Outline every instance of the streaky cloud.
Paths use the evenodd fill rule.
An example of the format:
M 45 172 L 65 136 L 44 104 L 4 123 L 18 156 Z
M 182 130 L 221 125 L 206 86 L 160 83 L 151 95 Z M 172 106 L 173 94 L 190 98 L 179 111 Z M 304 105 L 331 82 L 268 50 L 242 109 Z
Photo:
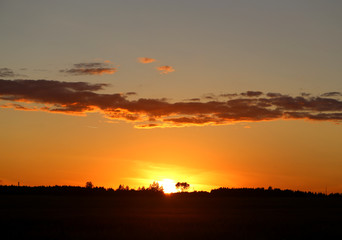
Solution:
M 92 62 L 88 63 L 79 63 L 72 65 L 75 67 L 68 69 L 64 69 L 60 70 L 60 72 L 65 73 L 72 75 L 98 75 L 109 74 L 113 74 L 117 72 L 117 68 L 111 67 L 110 66 L 107 62 Z
M 273 97 L 271 98 L 275 97 L 279 97 L 284 96 L 282 94 L 278 93 L 267 93 L 266 96 L 269 97 Z
M 0 77 L 6 77 L 4 78 L 11 77 L 9 78 L 14 77 L 16 76 L 16 75 L 13 70 L 12 70 L 8 68 L 0 68 Z
M 139 62 L 144 64 L 151 63 L 156 61 L 156 59 L 145 57 L 142 57 L 138 58 L 138 60 Z
M 135 92 L 126 92 L 125 94 L 126 96 L 130 96 L 137 95 L 137 93 Z
M 323 97 L 337 97 L 342 96 L 342 93 L 340 92 L 328 92 L 321 95 Z
M 74 67 L 77 68 L 102 68 L 108 65 L 106 63 L 98 62 L 93 62 L 91 63 L 80 63 L 74 64 Z
M 243 96 L 252 97 L 258 97 L 263 94 L 261 91 L 248 91 L 240 94 Z
M 26 75 L 20 74 L 15 73 L 12 69 L 8 68 L 4 67 L 6 68 L 0 68 L 0 77 L 7 78 L 22 77 L 26 77 Z M 22 70 L 24 69 L 19 69 Z
M 104 83 L 93 84 L 85 82 L 66 82 L 43 79 L 39 80 L 25 79 L 10 80 L 0 79 L 0 99 L 9 103 L 1 105 L 2 108 L 12 108 L 17 110 L 38 111 L 79 115 L 85 115 L 89 112 L 101 112 L 108 120 L 121 120 L 131 122 L 138 128 L 157 128 L 214 125 L 225 125 L 240 122 L 253 122 L 286 119 L 303 119 L 315 121 L 330 121 L 340 123 L 342 119 L 342 101 L 336 98 L 310 95 L 291 96 L 278 93 L 265 93 L 258 91 L 249 91 L 238 94 L 231 94 L 227 101 L 213 100 L 204 102 L 199 99 L 195 99 L 172 102 L 164 98 L 140 98 L 133 100 L 127 99 L 131 95 L 136 95 L 136 92 L 105 94 L 96 92 L 105 89 L 108 85 Z M 335 96 L 337 94 L 329 94 Z
M 218 96 L 223 97 L 231 98 L 236 97 L 239 95 L 236 93 L 224 93 L 226 94 L 221 94 Z

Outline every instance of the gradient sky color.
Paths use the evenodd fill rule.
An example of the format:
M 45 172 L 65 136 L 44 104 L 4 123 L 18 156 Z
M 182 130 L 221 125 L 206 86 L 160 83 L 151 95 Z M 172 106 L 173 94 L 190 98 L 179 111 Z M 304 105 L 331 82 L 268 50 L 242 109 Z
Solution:
M 86 181 L 92 181 L 94 185 L 116 188 L 120 184 L 138 187 L 166 179 L 190 183 L 192 190 L 209 190 L 216 187 L 275 187 L 324 192 L 327 186 L 329 192 L 342 192 L 342 125 L 342 44 L 342 1 L 265 1 L 203 1 L 199 0 L 177 1 L 34 1 L 4 1 L 0 1 L 0 62 L 0 184 L 49 185 L 84 185 Z

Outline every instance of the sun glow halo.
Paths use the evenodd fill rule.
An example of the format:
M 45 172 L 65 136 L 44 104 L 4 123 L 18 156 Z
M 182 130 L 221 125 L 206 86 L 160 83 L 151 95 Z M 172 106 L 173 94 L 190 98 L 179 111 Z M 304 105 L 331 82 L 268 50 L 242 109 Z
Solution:
M 164 193 L 170 193 L 177 192 L 177 188 L 176 188 L 174 180 L 170 179 L 163 179 L 162 181 L 158 181 L 158 182 L 162 187 L 163 185 Z

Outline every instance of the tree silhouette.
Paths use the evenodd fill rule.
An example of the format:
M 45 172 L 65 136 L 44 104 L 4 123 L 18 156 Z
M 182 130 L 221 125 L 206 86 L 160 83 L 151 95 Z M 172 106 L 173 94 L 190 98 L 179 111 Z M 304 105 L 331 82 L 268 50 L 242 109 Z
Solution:
M 164 191 L 163 186 L 160 186 L 159 183 L 154 181 L 152 184 L 151 183 L 148 189 L 149 190 L 153 192 L 162 192 Z
M 89 189 L 92 189 L 93 188 L 93 184 L 90 180 L 89 182 L 86 182 L 86 186 L 85 187 Z
M 120 184 L 118 188 L 117 187 L 117 191 L 125 191 L 128 186 L 125 188 L 125 186 Z
M 177 182 L 175 186 L 177 186 L 175 187 L 183 192 L 189 189 L 190 186 L 191 185 L 186 182 Z

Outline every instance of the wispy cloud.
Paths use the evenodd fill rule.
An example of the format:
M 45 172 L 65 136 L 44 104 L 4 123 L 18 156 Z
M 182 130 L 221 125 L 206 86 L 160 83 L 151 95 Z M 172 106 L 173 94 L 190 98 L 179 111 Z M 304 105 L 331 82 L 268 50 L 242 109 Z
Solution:
M 173 67 L 169 66 L 161 66 L 156 68 L 158 69 L 156 70 L 160 71 L 161 74 L 168 74 L 175 71 L 175 69 Z
M 239 95 L 250 97 L 258 97 L 262 95 L 263 93 L 260 91 L 249 91 L 242 93 Z
M 0 77 L 15 77 L 15 73 L 13 72 L 14 71 L 8 68 L 0 68 Z
M 26 75 L 20 74 L 15 73 L 12 69 L 6 68 L 0 68 L 0 77 L 7 78 L 22 77 L 26 77 Z
M 340 92 L 328 92 L 321 95 L 321 96 L 325 97 L 329 97 L 342 96 L 342 93 Z
M 165 99 L 140 98 L 136 100 L 129 100 L 128 97 L 136 92 L 127 93 L 101 94 L 96 92 L 108 86 L 107 84 L 92 84 L 84 82 L 65 82 L 49 80 L 6 80 L 0 79 L 0 99 L 11 102 L 0 106 L 19 110 L 42 111 L 55 112 L 69 114 L 86 115 L 87 112 L 94 111 L 102 112 L 108 119 L 134 122 L 137 128 L 175 127 L 229 124 L 236 122 L 252 122 L 283 119 L 304 119 L 318 121 L 325 121 L 342 122 L 342 101 L 340 95 L 326 93 L 319 96 L 291 96 L 278 93 L 265 93 L 257 91 L 249 91 L 238 94 L 224 94 L 230 97 L 227 101 L 222 101 L 207 99 L 207 101 L 189 101 L 171 102 Z M 22 102 L 31 106 L 21 106 Z
M 107 60 L 106 62 L 98 62 L 82 63 L 78 63 L 73 65 L 73 68 L 60 70 L 60 72 L 69 74 L 74 75 L 96 75 L 109 74 L 113 74 L 117 72 L 117 68 L 111 67 Z
M 155 61 L 156 61 L 156 59 L 145 57 L 142 57 L 138 58 L 138 60 L 139 62 L 144 64 L 151 63 Z
M 137 93 L 135 92 L 126 92 L 125 94 L 126 96 L 130 96 L 137 95 Z

